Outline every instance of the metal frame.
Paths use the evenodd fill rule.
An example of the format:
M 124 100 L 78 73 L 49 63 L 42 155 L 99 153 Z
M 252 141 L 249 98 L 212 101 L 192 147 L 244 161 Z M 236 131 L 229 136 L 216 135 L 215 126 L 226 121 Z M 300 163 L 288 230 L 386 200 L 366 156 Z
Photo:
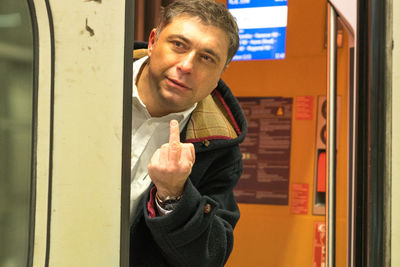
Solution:
M 337 42 L 336 38 L 337 30 L 337 15 L 335 9 L 328 3 L 328 69 L 327 106 L 327 156 L 326 160 L 327 172 L 327 186 L 326 190 L 327 194 L 326 209 L 326 227 L 327 231 L 326 240 L 326 267 L 335 267 L 336 223 L 336 146 L 336 127 L 337 87 Z
M 391 175 L 390 171 L 391 127 L 390 121 L 391 107 L 391 98 L 390 94 L 391 86 L 391 69 L 387 62 L 391 60 L 391 40 L 386 37 L 391 30 L 387 14 L 388 10 L 387 6 L 391 1 L 368 0 L 358 2 L 358 23 L 356 48 L 357 46 L 356 76 L 357 90 L 355 102 L 357 111 L 356 118 L 356 140 L 355 199 L 354 257 L 352 262 L 353 266 L 390 266 L 390 183 Z

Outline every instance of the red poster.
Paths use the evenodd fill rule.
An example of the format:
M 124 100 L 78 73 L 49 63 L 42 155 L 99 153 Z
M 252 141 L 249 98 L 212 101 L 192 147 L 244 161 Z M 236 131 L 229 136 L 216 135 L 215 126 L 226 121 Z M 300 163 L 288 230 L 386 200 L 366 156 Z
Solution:
M 292 184 L 291 201 L 291 213 L 294 214 L 307 214 L 308 212 L 308 199 L 309 185 L 307 184 Z
M 296 120 L 312 120 L 313 118 L 313 101 L 314 97 L 312 96 L 297 96 L 296 99 Z
M 314 231 L 313 252 L 313 263 L 312 267 L 325 267 L 326 251 L 326 227 L 325 222 L 315 222 L 314 227 Z

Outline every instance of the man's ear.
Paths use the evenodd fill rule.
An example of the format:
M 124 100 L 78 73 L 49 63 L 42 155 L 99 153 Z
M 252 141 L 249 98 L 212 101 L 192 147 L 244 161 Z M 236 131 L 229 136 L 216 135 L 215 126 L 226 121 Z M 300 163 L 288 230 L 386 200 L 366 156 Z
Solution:
M 151 32 L 149 36 L 148 42 L 148 46 L 147 53 L 150 58 L 152 51 L 154 44 L 155 46 L 156 40 L 156 29 L 154 28 Z

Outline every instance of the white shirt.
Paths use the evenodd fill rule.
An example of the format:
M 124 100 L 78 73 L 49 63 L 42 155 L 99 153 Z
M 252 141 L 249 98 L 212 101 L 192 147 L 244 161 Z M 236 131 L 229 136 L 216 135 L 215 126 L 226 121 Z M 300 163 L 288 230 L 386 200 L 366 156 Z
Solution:
M 137 60 L 133 63 L 133 85 L 132 108 L 132 133 L 131 156 L 131 186 L 130 209 L 130 218 L 131 224 L 139 201 L 141 197 L 151 183 L 151 180 L 147 172 L 147 167 L 155 151 L 163 144 L 168 142 L 169 138 L 169 124 L 170 120 L 175 119 L 179 122 L 181 132 L 188 120 L 191 113 L 195 108 L 197 104 L 185 111 L 177 113 L 172 113 L 162 117 L 151 117 L 145 105 L 140 99 L 136 85 L 137 80 L 137 76 L 141 68 L 146 61 L 148 57 L 145 57 Z

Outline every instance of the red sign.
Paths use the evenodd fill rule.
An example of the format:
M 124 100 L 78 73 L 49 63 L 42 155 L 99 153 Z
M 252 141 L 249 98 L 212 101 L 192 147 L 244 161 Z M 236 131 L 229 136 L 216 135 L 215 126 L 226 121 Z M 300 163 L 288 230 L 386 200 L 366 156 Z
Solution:
M 312 120 L 313 118 L 313 101 L 314 97 L 312 96 L 297 96 L 296 99 L 296 120 Z
M 325 222 L 315 222 L 314 227 L 314 231 L 313 252 L 313 263 L 312 267 L 325 267 L 326 253 L 326 226 Z
M 307 214 L 308 212 L 308 199 L 309 185 L 307 184 L 292 184 L 291 201 L 291 213 L 294 214 Z

